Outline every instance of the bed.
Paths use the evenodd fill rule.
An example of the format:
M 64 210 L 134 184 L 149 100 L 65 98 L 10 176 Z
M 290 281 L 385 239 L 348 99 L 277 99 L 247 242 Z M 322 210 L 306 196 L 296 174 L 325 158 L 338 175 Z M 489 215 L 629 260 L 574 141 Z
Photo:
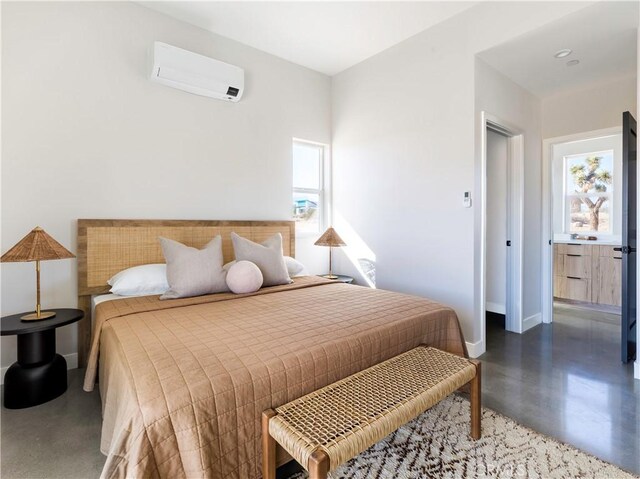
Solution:
M 424 343 L 460 355 L 466 355 L 465 343 L 454 310 L 420 297 L 333 282 L 316 276 L 297 277 L 292 284 L 265 288 L 245 296 L 226 293 L 164 301 L 152 296 L 106 301 L 96 305 L 94 318 L 85 318 L 79 339 L 87 367 L 84 388 L 92 391 L 98 377 L 103 411 L 101 450 L 107 457 L 102 477 L 172 477 L 249 478 L 260 477 L 260 416 L 263 410 L 278 406 Z M 113 274 L 130 266 L 163 261 L 156 236 L 166 236 L 194 246 L 202 246 L 215 234 L 222 234 L 225 260 L 233 259 L 229 236 L 232 230 L 257 242 L 277 232 L 283 233 L 285 254 L 294 255 L 295 224 L 289 222 L 144 221 L 82 220 L 78 221 L 79 303 L 90 314 L 91 295 L 107 292 L 106 280 Z M 278 465 L 290 460 L 284 454 L 278 457 Z

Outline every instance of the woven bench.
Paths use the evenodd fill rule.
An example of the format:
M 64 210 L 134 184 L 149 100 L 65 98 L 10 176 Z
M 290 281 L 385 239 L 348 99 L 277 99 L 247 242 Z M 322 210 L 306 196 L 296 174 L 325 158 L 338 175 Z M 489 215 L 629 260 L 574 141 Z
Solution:
M 310 479 L 325 479 L 329 472 L 359 454 L 467 383 L 471 384 L 471 437 L 478 440 L 481 434 L 481 415 L 480 392 L 481 371 L 479 362 L 467 359 L 430 347 L 421 346 L 369 368 L 277 408 L 264 411 L 262 418 L 263 479 L 276 479 L 276 446 L 280 445 L 309 472 Z

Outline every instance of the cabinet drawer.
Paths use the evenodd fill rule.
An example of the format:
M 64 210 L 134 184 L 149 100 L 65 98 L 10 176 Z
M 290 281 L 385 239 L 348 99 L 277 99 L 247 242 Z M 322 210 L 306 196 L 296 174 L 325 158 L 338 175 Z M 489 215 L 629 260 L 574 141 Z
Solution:
M 607 257 L 620 258 L 623 256 L 622 255 L 621 251 L 614 251 L 614 248 L 620 248 L 620 246 L 600 246 L 599 249 L 599 256 L 602 257 Z
M 592 262 L 592 256 L 587 256 L 572 254 L 567 254 L 563 256 L 563 261 L 562 276 L 567 276 L 581 278 L 579 279 L 591 278 Z
M 592 245 L 579 244 L 571 243 L 560 243 L 558 249 L 559 253 L 563 254 L 586 255 L 592 255 Z
M 577 301 L 591 302 L 591 280 L 566 276 L 561 278 L 560 293 L 561 293 L 559 297 Z

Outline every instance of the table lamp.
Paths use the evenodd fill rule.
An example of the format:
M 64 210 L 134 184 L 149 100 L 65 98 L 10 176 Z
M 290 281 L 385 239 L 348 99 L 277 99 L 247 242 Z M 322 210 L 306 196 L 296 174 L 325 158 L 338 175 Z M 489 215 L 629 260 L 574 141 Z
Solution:
M 332 274 L 332 248 L 337 247 L 346 246 L 346 244 L 332 227 L 329 227 L 323 234 L 314 244 L 320 246 L 329 246 L 329 274 L 323 276 L 326 278 L 331 279 L 337 279 L 339 276 Z
M 0 258 L 0 262 L 28 262 L 35 261 L 36 265 L 36 308 L 35 313 L 30 314 L 20 317 L 24 321 L 47 319 L 55 316 L 55 312 L 40 311 L 40 260 L 51 260 L 71 258 L 75 258 L 75 255 L 71 253 L 50 236 L 40 227 L 36 227 Z

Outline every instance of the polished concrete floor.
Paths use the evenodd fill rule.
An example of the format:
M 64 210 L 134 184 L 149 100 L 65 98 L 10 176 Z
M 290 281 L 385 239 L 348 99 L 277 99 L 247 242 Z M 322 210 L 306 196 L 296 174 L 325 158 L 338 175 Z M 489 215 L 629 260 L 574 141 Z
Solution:
M 640 381 L 633 381 L 631 366 L 622 365 L 619 360 L 619 328 L 614 317 L 561 307 L 557 312 L 553 325 L 541 325 L 521 335 L 506 332 L 500 323 L 488 321 L 487 352 L 483 357 L 483 397 L 484 405 L 500 412 L 533 429 L 575 446 L 636 474 L 640 474 Z M 1 437 L 0 475 L 3 479 L 24 478 L 94 478 L 99 476 L 104 460 L 99 450 L 101 418 L 99 393 L 84 393 L 81 388 L 83 370 L 71 370 L 69 374 L 69 390 L 62 396 L 41 406 L 20 410 L 9 410 L 2 408 L 0 417 Z M 279 471 L 280 479 L 288 476 L 289 471 Z
M 29 479 L 52 478 L 86 479 L 99 477 L 106 458 L 100 452 L 101 408 L 99 392 L 85 393 L 82 389 L 83 370 L 75 369 L 68 372 L 68 391 L 61 396 L 40 406 L 24 409 L 10 410 L 2 407 L 0 418 L 1 439 L 0 446 L 1 450 L 0 475 L 3 479 Z
M 84 392 L 82 388 L 84 369 L 75 369 L 68 372 L 68 389 L 64 395 L 42 405 L 26 409 L 12 410 L 2 407 L 0 417 L 0 479 L 90 479 L 99 477 L 106 458 L 100 453 L 101 415 L 100 395 L 97 389 L 90 393 Z M 301 469 L 292 462 L 278 470 L 277 479 L 285 479 Z M 4 394 L 4 386 L 2 386 L 2 399 Z
M 621 364 L 619 316 L 558 305 L 554 310 L 554 324 L 541 324 L 521 335 L 504 331 L 504 324 L 487 318 L 487 352 L 480 358 L 483 362 L 483 404 L 535 430 L 570 444 L 635 474 L 640 474 L 640 380 L 633 380 L 633 364 Z

